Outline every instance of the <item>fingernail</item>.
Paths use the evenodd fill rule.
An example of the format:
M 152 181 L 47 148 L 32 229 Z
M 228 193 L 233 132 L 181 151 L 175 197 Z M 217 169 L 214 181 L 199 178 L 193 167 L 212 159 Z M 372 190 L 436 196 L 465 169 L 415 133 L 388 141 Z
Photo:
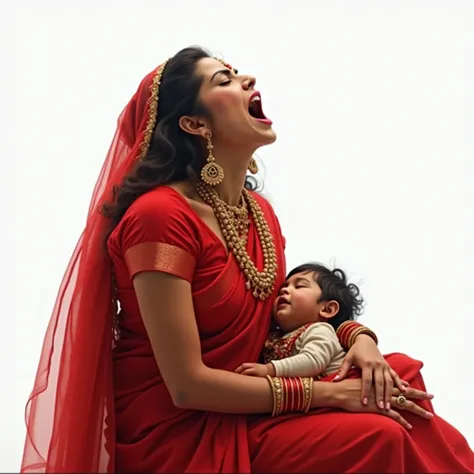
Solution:
M 388 411 L 389 409 L 390 411 L 391 405 L 388 401 L 386 404 L 386 408 Z
M 368 404 L 368 398 L 367 397 L 363 399 L 363 404 L 366 405 Z
M 407 428 L 410 430 L 412 429 L 412 425 L 408 424 Z
M 426 417 L 432 419 L 434 417 L 433 413 L 429 412 L 427 412 L 426 415 Z
M 384 405 L 383 401 L 379 401 L 378 404 L 378 406 L 382 409 L 384 409 Z
M 334 378 L 334 380 L 338 380 L 340 377 L 339 373 L 338 376 L 337 374 Z
M 435 398 L 434 397 L 434 395 L 432 394 L 428 394 L 428 398 L 431 399 Z

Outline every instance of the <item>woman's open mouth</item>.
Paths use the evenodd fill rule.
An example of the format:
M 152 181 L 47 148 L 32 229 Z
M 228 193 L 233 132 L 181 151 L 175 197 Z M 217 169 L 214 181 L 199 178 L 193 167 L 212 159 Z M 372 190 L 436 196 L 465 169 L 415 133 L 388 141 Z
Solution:
M 272 121 L 266 117 L 263 111 L 261 97 L 259 92 L 254 92 L 251 97 L 249 103 L 248 108 L 248 112 L 251 117 L 260 122 L 268 125 L 272 125 Z

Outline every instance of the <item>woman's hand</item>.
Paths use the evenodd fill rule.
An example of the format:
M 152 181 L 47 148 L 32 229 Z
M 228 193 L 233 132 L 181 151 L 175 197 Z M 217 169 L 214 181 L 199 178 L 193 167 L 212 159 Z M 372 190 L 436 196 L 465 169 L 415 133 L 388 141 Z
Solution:
M 336 407 L 350 412 L 363 413 L 377 413 L 391 418 L 399 423 L 410 431 L 412 427 L 398 410 L 407 411 L 427 419 L 433 419 L 433 414 L 427 411 L 411 400 L 431 400 L 433 396 L 422 391 L 410 387 L 406 388 L 403 393 L 402 404 L 397 400 L 402 393 L 399 389 L 394 387 L 390 394 L 392 408 L 387 410 L 380 410 L 377 405 L 375 391 L 373 387 L 369 392 L 368 400 L 366 406 L 361 406 L 360 401 L 360 395 L 363 388 L 363 381 L 360 379 L 345 380 L 337 384 Z
M 379 408 L 389 410 L 391 405 L 393 390 L 395 386 L 400 392 L 405 392 L 408 383 L 401 380 L 397 373 L 393 370 L 385 360 L 379 350 L 375 342 L 370 336 L 362 334 L 358 336 L 354 344 L 347 354 L 345 358 L 339 374 L 335 377 L 334 381 L 344 380 L 353 364 L 362 370 L 362 384 L 361 399 L 364 406 L 368 404 L 372 386 L 374 383 L 375 391 L 375 398 Z

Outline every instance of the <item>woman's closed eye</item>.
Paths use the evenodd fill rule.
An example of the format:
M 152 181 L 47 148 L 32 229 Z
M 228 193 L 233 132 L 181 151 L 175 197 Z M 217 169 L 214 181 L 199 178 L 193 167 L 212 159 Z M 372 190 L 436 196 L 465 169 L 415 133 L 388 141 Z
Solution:
M 227 80 L 219 84 L 219 86 L 224 86 L 228 85 L 233 81 L 229 80 Z

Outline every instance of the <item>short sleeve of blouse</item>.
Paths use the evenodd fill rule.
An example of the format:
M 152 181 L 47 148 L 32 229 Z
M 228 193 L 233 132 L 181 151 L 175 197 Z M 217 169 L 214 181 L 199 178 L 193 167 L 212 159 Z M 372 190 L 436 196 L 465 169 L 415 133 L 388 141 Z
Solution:
M 119 225 L 117 239 L 131 278 L 141 272 L 148 271 L 155 271 L 168 273 L 192 282 L 199 250 L 198 229 L 196 225 L 197 217 L 185 199 L 172 189 L 164 187 L 147 193 L 134 202 L 128 210 Z

